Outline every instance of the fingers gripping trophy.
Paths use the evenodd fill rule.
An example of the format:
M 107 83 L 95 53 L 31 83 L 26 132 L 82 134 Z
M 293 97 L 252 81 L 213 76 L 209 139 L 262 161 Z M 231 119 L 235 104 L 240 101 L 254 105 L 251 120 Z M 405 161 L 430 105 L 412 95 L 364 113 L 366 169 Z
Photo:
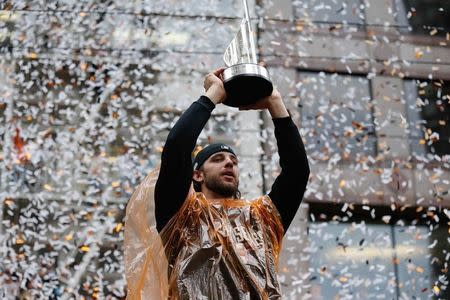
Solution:
M 229 106 L 238 107 L 252 104 L 264 97 L 271 95 L 273 89 L 273 85 L 270 79 L 267 69 L 262 66 L 258 65 L 257 60 L 254 36 L 250 20 L 247 1 L 243 0 L 245 16 L 241 23 L 239 31 L 228 46 L 224 54 L 223 59 L 227 68 L 224 70 L 223 77 L 224 86 L 227 94 L 227 98 L 224 103 Z

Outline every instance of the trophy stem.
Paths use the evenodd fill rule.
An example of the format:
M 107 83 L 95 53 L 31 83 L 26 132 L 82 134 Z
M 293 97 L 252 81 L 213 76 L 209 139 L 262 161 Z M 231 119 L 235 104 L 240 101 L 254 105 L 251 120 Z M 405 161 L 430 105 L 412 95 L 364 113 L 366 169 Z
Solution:
M 249 29 L 251 32 L 252 30 L 250 22 L 250 17 L 248 7 L 247 1 L 245 0 L 243 0 L 244 7 L 245 19 L 247 20 Z
M 256 49 L 251 23 L 249 12 L 248 5 L 246 0 L 243 0 L 245 17 L 247 23 L 249 35 L 250 48 L 251 54 L 249 58 L 251 63 L 257 64 Z

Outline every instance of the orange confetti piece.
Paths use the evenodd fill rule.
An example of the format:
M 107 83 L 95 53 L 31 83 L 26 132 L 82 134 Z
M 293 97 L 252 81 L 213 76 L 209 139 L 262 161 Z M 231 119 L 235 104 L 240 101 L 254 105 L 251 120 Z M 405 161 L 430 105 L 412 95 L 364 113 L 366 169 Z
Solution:
M 48 191 L 52 191 L 54 189 L 48 184 L 44 184 L 43 188 Z
M 90 249 L 90 247 L 86 245 L 84 245 L 80 247 L 80 250 L 83 252 L 88 252 Z
M 63 238 L 67 241 L 69 241 L 73 239 L 73 233 L 72 232 L 68 234 Z
M 24 142 L 20 134 L 20 130 L 21 129 L 17 128 L 15 129 L 16 133 L 13 139 L 14 147 L 20 155 L 22 152 L 24 146 Z
M 339 279 L 339 281 L 343 282 L 343 283 L 348 281 L 348 278 L 344 276 L 341 276 Z
M 120 182 L 118 181 L 113 181 L 115 182 L 111 182 L 113 183 L 111 184 L 113 188 L 116 188 L 120 186 Z
M 86 63 L 80 63 L 80 69 L 84 71 L 86 71 L 88 67 L 88 64 Z
M 12 199 L 8 198 L 6 198 L 4 202 L 7 206 L 11 206 L 15 203 L 14 202 Z
M 33 53 L 29 53 L 25 56 L 28 58 L 31 59 L 36 59 L 38 57 L 37 53 L 31 52 Z
M 421 273 L 425 272 L 424 271 L 424 268 L 419 266 L 417 267 L 416 268 L 416 272 Z
M 122 223 L 118 223 L 115 227 L 114 230 L 116 233 L 120 232 L 120 231 L 123 226 L 123 224 Z
M 364 128 L 364 127 L 361 123 L 354 121 L 352 121 L 352 127 L 356 128 L 358 130 L 363 130 Z
M 419 59 L 423 57 L 423 52 L 421 50 L 417 49 L 415 51 L 415 55 L 416 59 Z
M 439 294 L 440 292 L 440 288 L 439 287 L 435 285 L 434 287 L 433 285 L 433 291 L 435 294 Z
M 304 22 L 297 22 L 295 28 L 297 32 L 302 32 L 304 28 Z

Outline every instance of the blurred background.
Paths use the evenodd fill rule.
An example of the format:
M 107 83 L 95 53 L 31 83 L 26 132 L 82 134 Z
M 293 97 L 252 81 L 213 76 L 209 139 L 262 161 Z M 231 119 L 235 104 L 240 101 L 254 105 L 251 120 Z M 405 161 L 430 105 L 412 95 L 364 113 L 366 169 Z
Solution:
M 137 184 L 158 164 L 166 136 L 182 112 L 203 93 L 203 75 L 223 64 L 222 54 L 236 33 L 244 13 L 241 0 L 153 0 L 1 1 L 0 10 L 0 298 L 12 299 L 123 299 L 126 294 L 122 248 L 125 205 Z M 284 240 L 279 276 L 286 299 L 449 299 L 450 221 L 450 2 L 437 0 L 276 0 L 248 0 L 258 47 L 259 60 L 266 65 L 304 139 L 312 171 L 304 201 Z M 244 198 L 249 199 L 268 192 L 279 171 L 272 121 L 266 112 L 241 112 L 220 105 L 200 136 L 199 143 L 224 142 L 233 146 L 241 159 L 241 188 Z

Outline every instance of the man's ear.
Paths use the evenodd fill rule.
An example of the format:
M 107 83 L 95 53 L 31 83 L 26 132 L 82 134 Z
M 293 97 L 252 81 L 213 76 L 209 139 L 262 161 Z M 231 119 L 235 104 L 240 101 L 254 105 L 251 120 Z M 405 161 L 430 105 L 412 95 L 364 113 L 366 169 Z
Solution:
M 204 175 L 202 171 L 200 170 L 194 170 L 193 175 L 193 180 L 194 180 L 201 183 L 204 179 Z

